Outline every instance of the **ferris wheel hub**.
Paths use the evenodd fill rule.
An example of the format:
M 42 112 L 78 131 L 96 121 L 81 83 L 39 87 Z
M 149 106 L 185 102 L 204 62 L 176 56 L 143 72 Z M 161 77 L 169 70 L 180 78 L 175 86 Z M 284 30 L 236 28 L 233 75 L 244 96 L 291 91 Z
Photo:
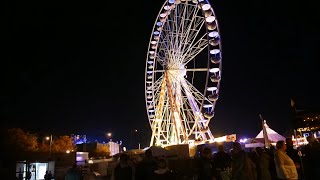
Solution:
M 170 68 L 167 70 L 165 71 L 174 77 L 182 77 L 186 76 L 186 72 L 187 72 L 186 68 L 182 65 L 178 68 Z

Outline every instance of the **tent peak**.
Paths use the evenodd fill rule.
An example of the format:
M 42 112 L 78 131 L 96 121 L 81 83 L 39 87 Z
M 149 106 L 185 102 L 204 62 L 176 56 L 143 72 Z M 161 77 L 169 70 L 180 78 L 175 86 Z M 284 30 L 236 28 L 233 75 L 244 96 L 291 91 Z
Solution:
M 263 120 L 264 124 L 265 127 L 268 128 L 269 128 L 269 127 L 266 122 L 266 120 Z

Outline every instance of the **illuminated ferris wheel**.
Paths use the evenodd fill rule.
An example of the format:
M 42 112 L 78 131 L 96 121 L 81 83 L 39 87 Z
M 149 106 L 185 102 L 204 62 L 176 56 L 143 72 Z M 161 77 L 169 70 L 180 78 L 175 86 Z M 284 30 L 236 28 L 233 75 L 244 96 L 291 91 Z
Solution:
M 150 145 L 165 146 L 179 144 L 198 144 L 208 142 L 212 142 L 214 138 L 209 128 L 209 122 L 214 116 L 214 109 L 218 98 L 221 75 L 221 47 L 219 30 L 215 14 L 211 6 L 207 0 L 167 0 L 163 5 L 156 19 L 150 40 L 146 64 L 145 88 L 147 113 L 152 131 L 152 135 Z

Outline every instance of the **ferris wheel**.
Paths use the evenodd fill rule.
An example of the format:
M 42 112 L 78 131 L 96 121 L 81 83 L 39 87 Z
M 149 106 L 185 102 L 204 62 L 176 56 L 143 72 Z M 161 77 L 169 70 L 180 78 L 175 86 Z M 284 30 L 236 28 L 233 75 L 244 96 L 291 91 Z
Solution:
M 219 89 L 221 77 L 221 46 L 219 29 L 215 14 L 210 3 L 206 0 L 166 0 L 161 9 L 156 19 L 150 39 L 146 63 L 145 86 L 145 95 L 147 112 L 152 132 L 150 145 L 165 146 L 179 144 L 198 144 L 208 142 L 213 142 L 214 138 L 209 128 L 210 121 L 214 116 L 214 109 L 219 96 Z

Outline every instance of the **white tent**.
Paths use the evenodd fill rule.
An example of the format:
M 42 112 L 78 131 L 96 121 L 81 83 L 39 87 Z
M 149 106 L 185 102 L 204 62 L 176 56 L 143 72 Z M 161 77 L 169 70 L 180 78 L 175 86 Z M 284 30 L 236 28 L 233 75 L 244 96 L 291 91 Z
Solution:
M 264 119 L 264 126 L 266 133 L 268 137 L 268 140 L 271 142 L 276 142 L 281 140 L 285 141 L 285 137 L 282 136 L 270 128 L 269 127 Z M 265 130 L 261 130 L 259 134 L 256 137 L 256 139 L 264 139 L 264 133 L 263 131 Z
M 265 146 L 263 143 L 259 142 L 255 143 L 251 143 L 245 144 L 245 148 L 250 148 L 263 147 Z

